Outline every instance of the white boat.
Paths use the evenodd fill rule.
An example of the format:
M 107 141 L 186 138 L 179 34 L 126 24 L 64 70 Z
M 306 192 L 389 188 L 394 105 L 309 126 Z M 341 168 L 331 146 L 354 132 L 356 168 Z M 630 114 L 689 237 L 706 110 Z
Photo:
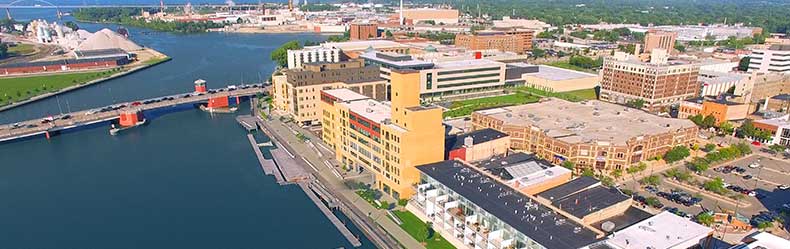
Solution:
M 110 134 L 111 135 L 116 135 L 120 132 L 124 130 L 136 127 L 142 125 L 146 124 L 147 120 L 148 119 L 143 119 L 140 121 L 138 121 L 135 125 L 122 127 L 116 127 L 116 125 L 115 124 L 111 125 Z

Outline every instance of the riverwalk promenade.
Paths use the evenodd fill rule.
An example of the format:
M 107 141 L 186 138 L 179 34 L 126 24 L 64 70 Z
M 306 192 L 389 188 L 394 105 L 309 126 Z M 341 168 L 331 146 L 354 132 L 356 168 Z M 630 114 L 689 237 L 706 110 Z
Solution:
M 328 150 L 326 146 L 321 143 L 319 138 L 309 132 L 297 127 L 292 127 L 275 119 L 265 121 L 261 119 L 263 127 L 280 144 L 284 144 L 293 154 L 298 155 L 320 182 L 338 199 L 338 203 L 347 207 L 339 207 L 346 215 L 350 217 L 361 230 L 380 248 L 425 248 L 422 244 L 408 234 L 397 224 L 389 218 L 386 210 L 375 208 L 344 184 L 345 179 L 336 172 L 333 152 Z M 319 146 L 309 146 L 308 142 L 302 141 L 294 135 L 295 132 L 300 133 L 307 137 L 311 143 Z

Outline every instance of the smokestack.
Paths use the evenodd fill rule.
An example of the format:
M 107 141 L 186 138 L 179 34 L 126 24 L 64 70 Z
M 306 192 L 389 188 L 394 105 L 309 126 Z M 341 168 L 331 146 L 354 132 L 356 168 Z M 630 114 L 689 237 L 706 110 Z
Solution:
M 403 0 L 400 0 L 400 4 L 399 19 L 399 23 L 400 25 L 404 25 L 403 7 Z

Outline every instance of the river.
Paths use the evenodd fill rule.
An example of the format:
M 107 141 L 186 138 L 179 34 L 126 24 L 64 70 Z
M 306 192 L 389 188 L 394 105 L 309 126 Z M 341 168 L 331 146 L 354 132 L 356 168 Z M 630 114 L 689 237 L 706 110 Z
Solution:
M 166 115 L 154 119 L 149 125 L 129 130 L 118 136 L 110 136 L 104 127 L 63 134 L 50 140 L 38 139 L 0 145 L 0 248 L 325 248 L 353 248 L 297 186 L 279 186 L 272 177 L 263 175 L 242 128 L 235 123 L 234 115 L 210 115 L 195 109 Z M 266 80 L 274 68 L 268 54 L 283 42 L 296 39 L 318 41 L 326 38 L 315 34 L 235 34 L 213 33 L 183 35 L 130 28 L 131 40 L 169 55 L 174 60 L 129 75 L 0 113 L 0 124 L 30 119 L 69 110 L 73 111 L 132 100 L 192 91 L 194 79 L 203 78 L 212 87 Z M 79 23 L 81 28 L 92 31 L 115 26 Z M 372 243 L 362 236 L 363 248 L 373 248 Z M 43 13 L 31 11 L 28 15 Z

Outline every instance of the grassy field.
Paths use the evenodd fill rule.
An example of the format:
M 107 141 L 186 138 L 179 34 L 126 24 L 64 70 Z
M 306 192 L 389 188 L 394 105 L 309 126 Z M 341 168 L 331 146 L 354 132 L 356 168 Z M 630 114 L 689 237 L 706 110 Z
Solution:
M 466 100 L 453 102 L 449 109 L 444 114 L 445 117 L 459 117 L 469 115 L 476 110 L 495 107 L 521 104 L 537 102 L 539 97 L 523 92 L 518 92 L 513 94 L 500 96 L 489 97 Z
M 19 44 L 15 46 L 9 46 L 7 52 L 10 54 L 18 55 L 22 55 L 32 53 L 36 51 L 35 46 L 31 44 Z
M 580 67 L 570 64 L 569 63 L 568 61 L 557 61 L 550 63 L 549 63 L 545 65 L 552 66 L 567 69 L 572 70 L 586 72 L 591 72 L 591 71 L 584 68 Z
M 456 248 L 446 240 L 437 232 L 433 232 L 430 238 L 428 237 L 428 228 L 426 224 L 410 212 L 406 211 L 392 211 L 403 223 L 400 227 L 418 241 L 422 243 L 427 249 L 451 249 Z
M 0 78 L 0 106 L 2 106 L 28 99 L 35 96 L 51 92 L 55 92 L 67 87 L 83 84 L 96 79 L 106 77 L 117 71 L 111 70 L 106 71 L 75 73 L 50 75 L 26 77 L 4 78 Z
M 566 100 L 573 102 L 577 102 L 585 100 L 590 100 L 597 99 L 596 89 L 588 89 L 578 90 L 566 92 L 550 92 L 539 89 L 528 87 L 518 87 L 517 91 L 528 93 L 541 96 L 549 97 L 553 97 Z
M 597 99 L 597 94 L 595 89 L 591 89 L 585 89 L 572 91 L 566 92 L 562 92 L 559 94 L 564 94 L 574 96 L 581 99 L 588 100 L 592 100 Z
M 148 65 L 153 65 L 158 64 L 163 62 L 168 61 L 172 58 L 170 57 L 164 57 L 162 58 L 153 58 L 142 62 L 143 64 Z

